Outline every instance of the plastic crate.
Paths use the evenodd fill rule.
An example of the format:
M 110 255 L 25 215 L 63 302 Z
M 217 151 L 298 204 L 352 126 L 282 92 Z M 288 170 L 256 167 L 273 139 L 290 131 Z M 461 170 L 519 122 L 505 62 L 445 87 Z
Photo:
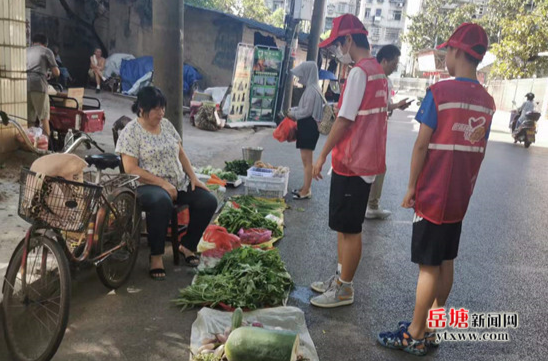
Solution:
M 272 169 L 252 167 L 247 170 L 247 176 L 248 178 L 267 177 L 269 178 L 274 176 L 275 169 Z
M 245 183 L 245 194 L 250 195 L 267 198 L 283 198 L 287 194 L 288 190 L 289 172 L 283 177 L 250 177 L 246 178 Z

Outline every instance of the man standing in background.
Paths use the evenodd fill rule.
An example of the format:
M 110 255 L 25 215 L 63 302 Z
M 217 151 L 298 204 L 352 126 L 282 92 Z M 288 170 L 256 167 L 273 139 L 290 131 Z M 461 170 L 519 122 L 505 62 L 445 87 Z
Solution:
M 408 97 L 395 104 L 392 101 L 392 96 L 393 86 L 391 81 L 388 77 L 396 71 L 398 67 L 401 54 L 400 50 L 394 45 L 386 45 L 379 50 L 376 57 L 378 62 L 382 67 L 387 78 L 388 84 L 388 117 L 394 109 L 406 110 L 412 102 L 408 102 Z M 382 192 L 385 175 L 385 173 L 376 176 L 371 188 L 368 205 L 365 218 L 369 220 L 378 219 L 387 219 L 391 214 L 390 210 L 385 210 L 380 207 L 380 200 Z
M 35 34 L 32 38 L 32 46 L 27 49 L 27 98 L 28 120 L 29 126 L 33 126 L 37 120 L 39 120 L 45 134 L 49 137 L 51 132 L 49 124 L 50 112 L 50 105 L 48 93 L 47 71 L 50 69 L 54 77 L 60 76 L 60 71 L 56 62 L 53 52 L 47 48 L 48 40 L 46 36 L 42 34 Z

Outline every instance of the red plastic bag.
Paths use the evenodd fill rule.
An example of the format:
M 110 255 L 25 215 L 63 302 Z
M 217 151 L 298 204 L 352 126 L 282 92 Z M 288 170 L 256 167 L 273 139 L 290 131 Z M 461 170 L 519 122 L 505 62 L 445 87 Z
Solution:
M 235 235 L 228 233 L 224 227 L 213 225 L 209 225 L 206 229 L 203 235 L 204 241 L 215 244 L 215 249 L 210 250 L 203 252 L 203 256 L 210 257 L 221 258 L 225 253 L 237 248 L 241 247 L 241 243 L 239 237 Z
M 297 123 L 290 118 L 286 117 L 278 126 L 274 132 L 272 136 L 280 142 L 288 141 L 286 142 L 292 142 L 296 141 L 297 129 Z
M 243 228 L 239 230 L 238 235 L 240 238 L 242 244 L 253 245 L 261 244 L 270 241 L 272 237 L 272 231 L 267 229 L 261 228 L 243 229 Z

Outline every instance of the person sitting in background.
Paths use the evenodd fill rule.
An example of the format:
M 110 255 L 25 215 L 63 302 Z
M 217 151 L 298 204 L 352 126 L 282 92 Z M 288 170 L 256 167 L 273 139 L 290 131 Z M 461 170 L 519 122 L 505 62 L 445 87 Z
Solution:
M 155 280 L 165 280 L 165 271 L 162 258 L 164 251 L 168 228 L 173 210 L 174 203 L 180 205 L 187 204 L 191 215 L 187 233 L 182 239 L 179 250 L 188 265 L 194 267 L 199 266 L 199 259 L 195 254 L 197 246 L 217 207 L 217 200 L 209 191 L 206 185 L 199 181 L 182 146 L 182 139 L 172 124 L 164 116 L 167 103 L 165 96 L 158 88 L 150 86 L 141 89 L 132 108 L 137 118 L 127 124 L 121 133 L 116 146 L 116 153 L 121 155 L 125 173 L 138 175 L 141 185 L 137 189 L 138 197 L 146 216 L 149 245 L 151 249 L 149 276 Z
M 72 82 L 73 80 L 68 70 L 64 65 L 61 59 L 59 54 L 60 50 L 59 46 L 55 45 L 51 48 L 55 56 L 55 59 L 59 67 L 60 73 L 59 79 L 59 83 L 64 87 L 66 88 L 69 82 Z
M 97 85 L 96 90 L 98 94 L 101 90 L 101 83 L 107 79 L 103 74 L 105 67 L 105 58 L 102 57 L 102 51 L 100 48 L 96 48 L 93 55 L 90 58 L 90 68 L 88 72 L 90 78 L 94 79 Z

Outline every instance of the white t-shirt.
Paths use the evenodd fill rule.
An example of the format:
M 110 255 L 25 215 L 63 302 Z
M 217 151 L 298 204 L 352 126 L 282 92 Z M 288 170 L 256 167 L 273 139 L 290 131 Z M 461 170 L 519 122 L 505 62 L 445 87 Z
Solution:
M 354 67 L 350 72 L 346 82 L 346 87 L 344 93 L 343 101 L 340 109 L 338 115 L 352 121 L 355 121 L 357 115 L 365 94 L 367 79 L 366 73 L 358 67 Z M 374 183 L 376 176 L 373 176 L 362 176 L 362 179 L 367 183 Z

